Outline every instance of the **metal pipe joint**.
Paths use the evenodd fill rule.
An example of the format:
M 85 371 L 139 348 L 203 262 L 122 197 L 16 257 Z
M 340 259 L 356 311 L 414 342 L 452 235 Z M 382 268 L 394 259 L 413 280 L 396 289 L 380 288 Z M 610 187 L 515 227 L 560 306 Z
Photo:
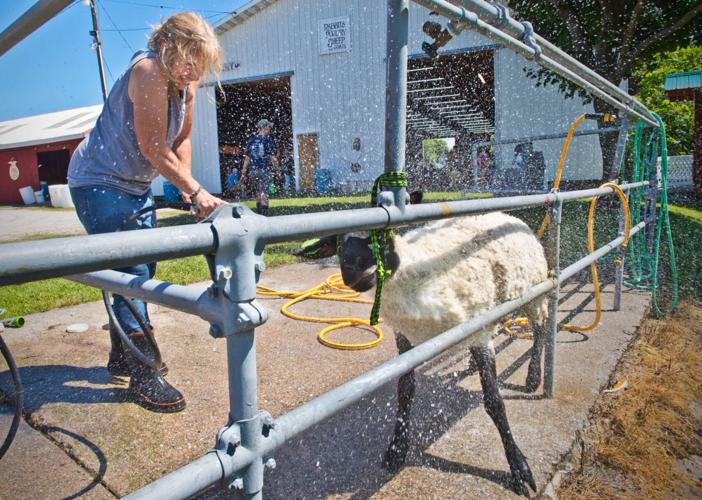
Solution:
M 263 464 L 263 469 L 273 469 L 277 466 L 275 460 L 271 455 L 263 456 L 263 448 L 262 444 L 270 434 L 271 430 L 275 428 L 275 421 L 267 411 L 260 411 L 252 418 L 238 421 L 223 427 L 218 431 L 214 451 L 223 462 L 222 480 L 228 489 L 245 490 L 249 494 L 261 492 L 263 484 L 262 476 L 258 474 L 247 474 L 244 468 L 235 466 L 232 462 L 246 463 L 250 464 L 259 461 L 259 467 Z M 260 437 L 255 440 L 258 444 L 254 450 L 251 446 L 253 442 L 246 446 L 242 442 L 242 435 L 253 433 Z

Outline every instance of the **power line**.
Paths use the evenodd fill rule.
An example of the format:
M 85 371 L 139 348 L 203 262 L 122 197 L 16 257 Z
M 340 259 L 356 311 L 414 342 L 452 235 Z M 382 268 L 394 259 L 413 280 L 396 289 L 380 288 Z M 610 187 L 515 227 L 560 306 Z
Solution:
M 103 1 L 101 1 L 100 6 L 102 10 L 107 16 L 109 20 L 124 42 L 129 50 L 133 53 L 135 52 L 135 51 L 129 43 L 125 37 L 122 32 L 123 31 L 119 29 L 107 10 L 105 6 L 103 5 Z
M 136 2 L 125 0 L 102 0 L 104 1 L 108 1 L 113 3 L 117 3 L 131 5 L 163 9 L 177 10 L 181 10 L 182 7 L 171 6 L 158 4 L 153 4 L 140 2 Z M 231 14 L 232 12 L 227 11 L 223 11 L 204 9 L 197 9 L 197 11 L 202 13 L 221 14 Z

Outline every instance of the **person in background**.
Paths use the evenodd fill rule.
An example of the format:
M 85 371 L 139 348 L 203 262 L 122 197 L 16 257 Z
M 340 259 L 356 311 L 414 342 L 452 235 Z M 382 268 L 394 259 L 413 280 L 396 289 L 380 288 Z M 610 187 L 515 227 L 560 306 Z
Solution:
M 182 191 L 183 199 L 192 204 L 202 218 L 226 202 L 209 193 L 192 175 L 191 160 L 192 155 L 191 136 L 195 95 L 201 81 L 211 72 L 216 76 L 221 72 L 222 56 L 218 41 L 211 27 L 198 14 L 186 12 L 174 15 L 155 28 L 148 40 L 148 48 L 135 53 L 125 71 L 115 82 L 94 128 L 76 150 L 69 164 L 68 183 L 78 217 L 89 234 L 151 228 L 156 225 L 155 211 L 150 211 L 139 217 L 134 217 L 139 210 L 155 206 L 150 183 L 160 174 Z M 128 392 L 132 400 L 152 411 L 175 412 L 185 409 L 185 401 L 181 393 L 164 379 L 165 365 L 158 370 L 141 363 L 129 349 L 124 349 L 115 328 L 111 324 L 112 347 L 107 367 L 111 374 L 131 376 Z M 124 297 L 115 294 L 113 306 L 118 324 L 137 347 L 148 357 L 153 358 L 153 351 L 139 323 L 130 310 Z M 142 277 L 152 278 L 156 269 L 154 263 L 127 267 L 116 270 Z M 131 299 L 132 304 L 150 327 L 146 303 Z
M 295 172 L 293 154 L 291 147 L 286 147 L 283 151 L 280 161 L 280 169 L 283 174 L 283 191 L 287 194 L 294 192 L 295 183 L 294 182 L 294 176 Z
M 421 204 L 423 199 L 423 192 L 420 190 L 415 190 L 410 193 L 410 204 Z
M 488 150 L 485 148 L 481 148 L 478 154 L 477 159 L 478 176 L 477 183 L 479 187 L 484 189 L 489 188 L 491 184 L 492 170 L 493 165 L 492 164 Z
M 526 144 L 518 144 L 514 150 L 513 167 L 517 168 L 525 172 L 528 166 L 529 160 L 529 153 Z
M 225 186 L 224 193 L 226 197 L 238 199 L 242 194 L 234 188 L 240 186 L 239 181 L 241 174 L 241 158 L 242 148 L 238 146 L 234 146 L 223 143 L 220 147 L 220 161 L 225 174 Z
M 260 119 L 257 124 L 257 133 L 247 142 L 242 170 L 242 182 L 250 181 L 256 193 L 256 199 L 257 213 L 266 216 L 268 212 L 268 196 L 275 169 L 279 167 L 274 144 L 270 136 L 273 123 L 266 119 Z

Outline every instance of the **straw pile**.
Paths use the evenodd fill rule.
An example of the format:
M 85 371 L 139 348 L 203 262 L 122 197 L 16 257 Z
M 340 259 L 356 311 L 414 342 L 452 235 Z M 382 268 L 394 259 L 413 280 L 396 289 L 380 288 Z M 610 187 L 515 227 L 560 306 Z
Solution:
M 581 467 L 564 481 L 558 493 L 559 498 L 619 498 L 626 497 L 677 498 L 702 497 L 702 304 L 687 301 L 680 304 L 675 314 L 662 320 L 646 319 L 640 327 L 638 337 L 618 368 L 614 378 L 628 380 L 627 390 L 603 395 L 601 403 L 593 414 L 591 427 L 584 438 Z

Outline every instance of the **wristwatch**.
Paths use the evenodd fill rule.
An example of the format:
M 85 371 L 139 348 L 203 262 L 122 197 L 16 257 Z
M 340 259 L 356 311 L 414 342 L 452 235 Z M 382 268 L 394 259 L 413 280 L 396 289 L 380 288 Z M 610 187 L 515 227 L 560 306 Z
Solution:
M 197 189 L 192 193 L 189 195 L 188 195 L 191 202 L 191 203 L 195 203 L 195 199 L 198 194 L 202 191 L 202 187 L 200 184 Z

